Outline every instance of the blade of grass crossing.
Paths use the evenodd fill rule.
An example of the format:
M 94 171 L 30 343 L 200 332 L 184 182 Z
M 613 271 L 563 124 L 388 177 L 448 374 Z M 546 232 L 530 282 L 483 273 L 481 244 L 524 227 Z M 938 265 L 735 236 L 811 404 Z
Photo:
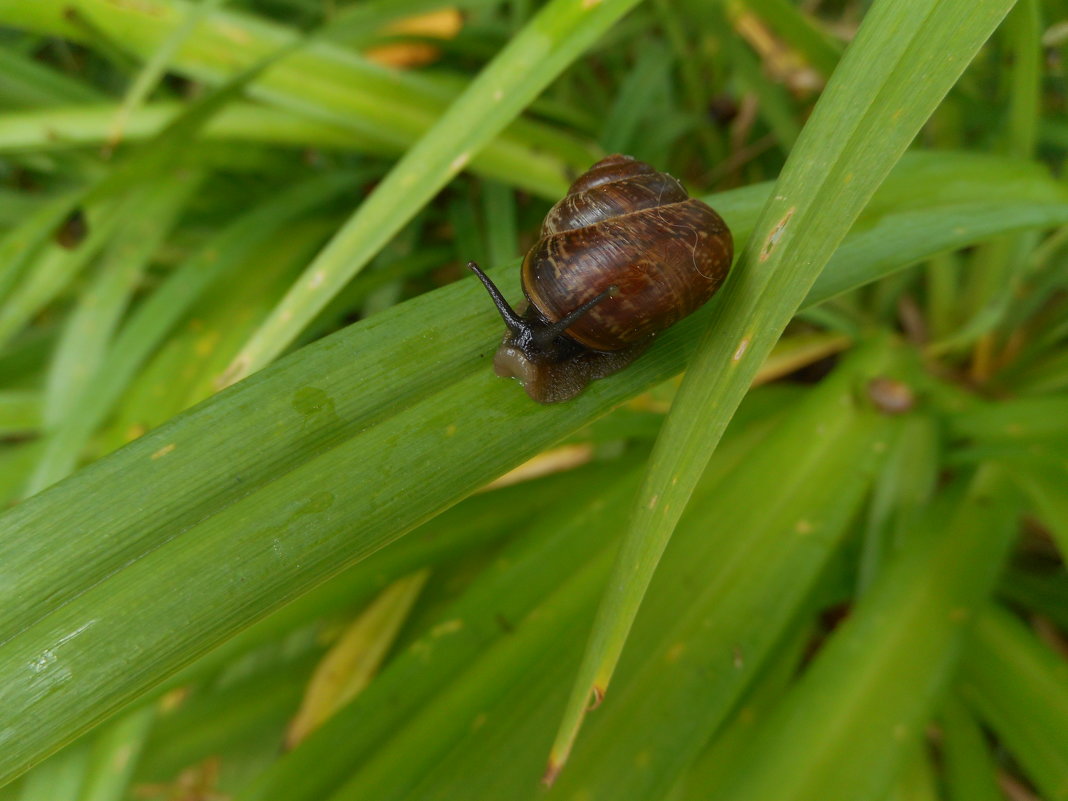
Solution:
M 559 683 L 556 674 L 561 665 L 573 664 L 596 593 L 612 562 L 607 548 L 581 565 L 580 569 L 549 594 L 518 627 L 516 633 L 503 637 L 479 654 L 473 665 L 419 710 L 418 725 L 402 725 L 365 766 L 329 797 L 329 801 L 360 801 L 364 799 L 400 800 L 433 798 L 513 798 L 509 793 L 500 791 L 500 784 L 513 785 L 514 768 L 500 771 L 468 771 L 456 781 L 444 785 L 432 768 L 476 755 L 466 742 L 481 727 L 494 733 L 498 742 L 506 740 L 508 732 L 545 713 L 546 698 Z M 537 761 L 524 760 L 525 786 L 537 792 Z M 486 707 L 496 712 L 480 727 L 477 714 Z M 533 692 L 515 693 L 516 685 Z M 432 771 L 420 764 L 425 759 Z
M 380 594 L 349 626 L 317 666 L 315 672 L 309 681 L 300 708 L 287 729 L 286 747 L 293 748 L 355 697 L 369 684 L 395 640 L 429 576 L 429 571 L 425 569 L 395 581 Z
M 511 544 L 491 568 L 484 572 L 446 612 L 443 621 L 462 621 L 462 625 L 435 634 L 433 629 L 397 657 L 359 699 L 341 710 L 308 738 L 307 743 L 286 755 L 239 796 L 240 801 L 269 801 L 283 792 L 288 801 L 313 801 L 324 798 L 352 774 L 354 765 L 363 765 L 409 724 L 494 643 L 513 636 L 500 625 L 501 618 L 516 623 L 522 621 L 575 572 L 609 544 L 606 534 L 622 519 L 623 501 L 637 487 L 637 471 L 632 463 L 612 473 L 588 468 L 576 475 L 582 482 L 582 493 L 571 492 L 545 505 L 541 514 L 528 516 L 530 533 Z M 417 758 L 428 759 L 426 749 Z
M 1019 496 L 998 468 L 983 467 L 964 493 L 959 485 L 930 508 L 909 539 L 909 547 L 883 572 L 818 655 L 807 672 L 764 725 L 724 786 L 706 789 L 713 801 L 822 801 L 846 797 L 854 801 L 879 801 L 884 798 L 917 736 L 922 736 L 927 719 L 959 656 L 966 628 L 986 602 L 1016 531 Z
M 181 24 L 175 27 L 165 41 L 154 50 L 129 88 L 113 119 L 107 142 L 109 148 L 114 148 L 122 139 L 127 120 L 131 114 L 140 107 L 162 79 L 171 60 L 184 42 L 203 18 L 229 0 L 200 0 L 197 4 L 188 9 Z
M 1065 801 L 1068 797 L 1068 707 L 1068 664 L 1044 644 L 1015 617 L 1000 607 L 991 605 L 978 617 L 962 663 L 960 686 L 964 698 L 1007 747 L 1046 801 Z
M 873 5 L 798 141 L 733 275 L 718 299 L 719 318 L 706 331 L 658 441 L 594 629 L 546 771 L 550 781 L 565 763 L 591 698 L 603 697 L 647 585 L 696 481 L 757 370 L 856 217 L 922 125 L 1011 6 L 1013 0 L 994 0 L 978 5 L 970 0 L 883 0 Z
M 86 775 L 77 801 L 122 801 L 128 797 L 129 783 L 146 740 L 157 716 L 156 705 L 150 704 L 122 716 L 102 728 L 99 733 L 95 733 L 89 753 Z
M 88 236 L 71 250 L 53 242 L 48 243 L 27 266 L 24 276 L 0 308 L 0 348 L 9 343 L 42 309 L 55 300 L 101 250 L 122 221 L 120 202 L 115 197 L 87 203 L 83 213 L 88 221 Z
M 304 36 L 301 32 L 246 13 L 218 10 L 208 15 L 172 60 L 175 70 L 215 85 L 227 81 L 262 55 L 290 48 L 291 54 L 250 86 L 250 93 L 270 104 L 350 132 L 379 152 L 402 154 L 433 125 L 455 93 L 439 81 L 426 79 L 416 71 L 387 70 L 354 55 L 349 50 Z M 553 200 L 567 187 L 562 175 L 564 167 L 586 165 L 593 155 L 587 145 L 546 125 L 520 120 L 473 158 L 471 169 Z M 190 5 L 182 0 L 141 0 L 135 5 L 118 6 L 111 0 L 77 0 L 80 18 L 90 18 L 98 30 L 109 31 L 146 54 L 164 42 Z M 83 42 L 87 39 L 85 27 L 71 23 L 70 0 L 37 0 L 30 5 L 17 0 L 0 0 L 0 16 L 6 23 Z
M 580 0 L 553 0 L 517 34 L 428 132 L 411 148 L 300 278 L 274 312 L 235 359 L 226 377 L 231 384 L 267 364 L 287 347 L 324 306 L 424 204 L 452 178 L 543 89 L 638 0 L 607 0 L 594 4 Z
M 949 801 L 1005 801 L 997 785 L 995 761 L 978 722 L 956 692 L 950 692 L 939 716 L 942 730 L 942 754 L 945 777 L 944 783 Z
M 178 217 L 179 212 L 199 185 L 200 176 L 186 169 L 167 171 L 130 192 L 121 202 L 120 223 L 102 255 L 101 263 L 88 287 L 79 296 L 78 303 L 66 323 L 50 367 L 46 390 L 45 423 L 50 429 L 56 427 L 84 397 L 86 386 L 104 358 L 109 340 L 146 266 Z
M 32 258 L 77 206 L 88 192 L 88 188 L 72 190 L 48 200 L 20 224 L 0 237 L 0 305 L 8 302 L 12 288 L 16 286 L 25 272 Z
M 32 478 L 31 487 L 47 487 L 71 471 L 88 439 L 109 413 L 142 364 L 209 286 L 241 266 L 260 241 L 263 230 L 281 226 L 323 203 L 357 186 L 366 176 L 361 173 L 338 173 L 310 179 L 287 190 L 249 211 L 225 227 L 173 273 L 137 310 L 122 328 L 83 400 L 48 438 Z
M 284 55 L 284 51 L 270 54 L 211 94 L 193 104 L 141 150 L 126 159 L 92 187 L 85 197 L 85 213 L 89 220 L 89 236 L 71 251 L 54 244 L 45 251 L 32 273 L 0 308 L 0 347 L 23 327 L 42 307 L 54 299 L 108 240 L 120 221 L 121 198 L 124 192 L 142 182 L 146 173 L 154 173 L 173 163 L 188 151 L 189 142 L 216 113 L 238 97 L 248 84 L 268 66 Z M 38 226 L 61 212 L 63 202 L 74 200 L 74 195 L 49 206 L 31 231 L 36 239 L 47 233 Z M 17 237 L 11 244 L 16 256 L 29 252 Z M 9 274 L 16 275 L 25 268 L 20 265 L 10 269 Z
M 575 754 L 574 763 L 552 790 L 562 798 L 582 797 L 594 801 L 637 801 L 661 797 L 694 759 L 762 667 L 770 651 L 796 621 L 856 513 L 884 456 L 891 429 L 901 423 L 877 411 L 862 389 L 877 375 L 899 374 L 908 360 L 902 348 L 883 337 L 857 347 L 828 379 L 797 403 L 761 444 L 709 490 L 698 491 L 680 524 L 680 537 L 673 541 L 632 631 L 632 644 L 621 662 L 613 703 L 591 719 Z M 776 475 L 775 490 L 769 492 L 768 475 Z M 721 462 L 719 449 L 706 474 Z
M 194 309 L 171 332 L 129 385 L 106 424 L 93 439 L 88 456 L 101 455 L 124 445 L 134 436 L 156 427 L 218 391 L 216 380 L 250 333 L 270 310 L 329 235 L 334 221 L 310 216 L 294 222 L 281 229 L 262 233 L 257 247 L 244 259 L 244 269 L 236 270 L 217 281 L 201 296 Z M 254 264 L 257 280 L 250 282 L 247 271 Z
M 495 548 L 505 539 L 519 540 L 532 523 L 545 519 L 538 511 L 574 504 L 574 481 L 592 489 L 601 482 L 607 469 L 617 477 L 620 465 L 614 462 L 610 468 L 592 465 L 492 492 L 482 493 L 461 503 L 430 521 L 390 547 L 361 562 L 247 629 L 170 679 L 161 691 L 201 681 L 247 653 L 284 640 L 298 629 L 306 629 L 310 620 L 315 630 L 324 630 L 337 620 L 351 614 L 394 580 L 428 565 L 453 562 L 474 551 Z M 345 742 L 352 742 L 352 732 L 345 735 Z M 266 779 L 265 786 L 270 787 L 274 781 Z
M 58 799 L 77 798 L 84 781 L 88 766 L 89 746 L 87 742 L 78 744 L 55 755 L 27 777 L 20 790 L 18 801 L 54 801 Z

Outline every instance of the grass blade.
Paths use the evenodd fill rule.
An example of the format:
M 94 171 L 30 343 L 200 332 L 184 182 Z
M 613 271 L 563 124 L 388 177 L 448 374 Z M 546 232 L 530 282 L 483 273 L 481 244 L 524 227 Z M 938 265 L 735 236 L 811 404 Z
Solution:
M 714 326 L 708 328 L 661 434 L 601 608 L 557 738 L 549 757 L 547 777 L 551 780 L 566 762 L 591 697 L 603 697 L 648 583 L 699 476 L 754 375 L 859 213 L 923 124 L 1012 5 L 1011 0 L 987 3 L 979 8 L 967 0 L 875 2 L 791 154 L 735 272 L 716 305 L 722 311 Z
M 699 796 L 724 801 L 759 798 L 769 801 L 815 801 L 831 798 L 877 801 L 884 797 L 916 737 L 921 737 L 929 715 L 959 655 L 967 623 L 972 620 L 991 590 L 1016 530 L 1017 498 L 997 469 L 985 468 L 974 478 L 967 493 L 948 493 L 913 530 L 907 547 L 872 586 L 846 622 L 834 634 L 797 685 L 761 729 L 723 787 L 703 789 Z
M 185 169 L 163 171 L 153 180 L 129 193 L 121 202 L 120 223 L 103 253 L 95 274 L 64 327 L 49 369 L 44 409 L 46 426 L 51 429 L 60 424 L 86 398 L 86 388 L 103 360 L 113 333 L 149 261 L 170 231 L 182 209 L 200 184 L 202 176 Z
M 82 404 L 72 411 L 48 437 L 31 482 L 30 488 L 48 486 L 68 474 L 74 467 L 91 434 L 104 420 L 137 371 L 166 335 L 188 311 L 204 291 L 215 282 L 240 267 L 260 240 L 262 230 L 286 224 L 315 206 L 355 186 L 363 176 L 357 174 L 342 173 L 311 179 L 295 186 L 242 215 L 212 238 L 173 274 L 127 321 L 118 335 Z
M 324 306 L 424 204 L 452 178 L 544 88 L 622 15 L 636 4 L 637 0 L 608 0 L 595 4 L 574 0 L 552 0 L 488 65 L 426 135 L 406 154 L 300 278 L 274 312 L 235 359 L 226 377 L 231 384 L 265 365 L 285 349 Z
M 976 719 L 956 692 L 950 694 L 940 715 L 943 737 L 942 751 L 945 767 L 945 784 L 949 801 L 1004 801 L 996 781 L 996 770 L 993 756 Z
M 693 761 L 761 670 L 792 626 L 804 621 L 809 598 L 841 543 L 884 458 L 885 444 L 900 423 L 879 412 L 860 388 L 879 375 L 902 375 L 909 369 L 901 346 L 881 337 L 856 348 L 825 381 L 795 405 L 754 450 L 722 474 L 717 459 L 702 478 L 701 486 L 711 485 L 687 510 L 682 524 L 685 539 L 673 542 L 635 625 L 632 643 L 620 665 L 612 704 L 590 719 L 570 767 L 551 790 L 562 798 L 580 796 L 631 801 L 662 797 Z M 776 474 L 776 492 L 768 493 L 768 475 Z
M 113 148 L 121 141 L 127 120 L 131 113 L 141 106 L 162 79 L 172 59 L 186 39 L 205 16 L 229 0 L 201 0 L 197 4 L 188 10 L 182 23 L 173 30 L 165 42 L 154 51 L 135 79 L 130 85 L 114 118 L 108 138 L 108 147 Z
M 978 619 L 962 665 L 961 692 L 969 704 L 1003 741 L 1045 798 L 1051 801 L 1065 801 L 1068 797 L 1068 740 L 1064 735 L 1068 728 L 1068 664 L 1004 609 L 991 605 Z
M 289 112 L 356 133 L 363 140 L 371 140 L 374 152 L 403 153 L 433 125 L 457 94 L 416 73 L 384 69 L 365 60 L 345 48 L 322 42 L 308 43 L 300 32 L 236 10 L 210 12 L 172 59 L 172 70 L 214 85 L 223 84 L 267 54 L 287 52 L 287 56 L 248 88 L 255 97 Z M 79 42 L 88 40 L 86 26 L 77 24 L 80 19 L 148 58 L 173 32 L 191 9 L 184 0 L 141 0 L 135 5 L 117 5 L 110 0 L 37 0 L 29 4 L 16 0 L 0 0 L 0 17 L 8 24 Z M 559 196 L 566 187 L 562 175 L 564 166 L 583 166 L 592 158 L 589 147 L 542 124 L 519 120 L 472 159 L 471 169 L 551 199 Z
M 426 569 L 397 580 L 383 591 L 350 625 L 318 665 L 307 687 L 299 710 L 287 729 L 286 746 L 292 749 L 363 690 L 372 679 L 395 640 L 400 628 L 407 618 L 429 575 Z
M 312 734 L 306 744 L 287 755 L 240 796 L 240 801 L 269 801 L 282 793 L 290 801 L 313 801 L 330 796 L 332 790 L 350 779 L 357 765 L 363 770 L 405 732 L 422 714 L 489 650 L 508 640 L 525 639 L 530 633 L 525 626 L 560 588 L 585 571 L 588 564 L 600 562 L 599 576 L 604 574 L 613 526 L 619 524 L 626 509 L 622 501 L 636 489 L 638 474 L 632 463 L 619 470 L 585 469 L 576 475 L 571 491 L 527 518 L 526 531 L 503 552 L 502 557 L 441 614 L 441 622 L 462 621 L 462 625 L 433 626 L 387 668 L 367 692 Z M 449 729 L 462 719 L 454 715 L 444 728 L 432 733 L 433 744 L 424 739 L 418 753 L 400 753 L 395 760 L 407 762 L 407 768 L 394 776 L 393 788 L 418 778 L 416 765 L 434 765 L 438 751 L 455 745 Z M 503 681 L 499 670 L 494 677 L 495 685 Z M 593 596 L 587 593 L 585 607 Z M 502 629 L 501 619 L 510 622 Z M 389 769 L 378 772 L 390 776 Z

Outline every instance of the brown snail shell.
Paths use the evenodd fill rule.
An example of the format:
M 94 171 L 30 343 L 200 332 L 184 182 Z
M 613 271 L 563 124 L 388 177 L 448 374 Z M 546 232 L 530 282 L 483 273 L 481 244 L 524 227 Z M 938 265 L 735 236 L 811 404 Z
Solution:
M 631 363 L 650 343 L 653 337 L 703 305 L 725 281 L 733 255 L 732 237 L 722 218 L 704 202 L 690 197 L 676 179 L 628 156 L 614 155 L 601 160 L 574 182 L 566 196 L 547 213 L 539 239 L 523 260 L 521 279 L 527 305 L 516 314 L 476 264 L 470 264 L 493 298 L 508 328 L 494 361 L 497 374 L 517 377 L 531 397 L 542 403 L 560 402 L 578 394 L 590 381 L 610 375 Z

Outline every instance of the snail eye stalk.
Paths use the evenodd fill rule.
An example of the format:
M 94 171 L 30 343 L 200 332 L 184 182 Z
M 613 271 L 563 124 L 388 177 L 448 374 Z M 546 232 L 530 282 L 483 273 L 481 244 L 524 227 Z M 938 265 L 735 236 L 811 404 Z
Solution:
M 514 334 L 526 327 L 525 321 L 516 314 L 492 281 L 479 266 L 476 262 L 472 261 L 466 266 L 473 271 L 485 287 L 498 310 L 506 325 Z
M 563 335 L 566 329 L 604 300 L 616 294 L 618 287 L 614 285 L 609 287 L 556 322 L 549 325 L 539 325 L 516 314 L 497 287 L 476 262 L 470 261 L 467 266 L 479 279 L 485 287 L 509 330 L 516 335 L 524 334 L 533 342 L 540 345 L 548 345 L 558 337 Z
M 614 285 L 609 287 L 590 300 L 583 304 L 549 327 L 538 333 L 539 341 L 548 342 L 563 334 L 570 326 L 607 298 L 616 294 L 619 288 Z

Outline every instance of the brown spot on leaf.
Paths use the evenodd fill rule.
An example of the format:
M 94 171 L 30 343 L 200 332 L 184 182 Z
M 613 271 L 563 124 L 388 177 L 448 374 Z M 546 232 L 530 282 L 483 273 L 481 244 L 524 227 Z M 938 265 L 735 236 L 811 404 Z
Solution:
M 766 261 L 774 250 L 794 213 L 796 207 L 791 207 L 775 226 L 767 237 L 759 257 L 761 262 Z

